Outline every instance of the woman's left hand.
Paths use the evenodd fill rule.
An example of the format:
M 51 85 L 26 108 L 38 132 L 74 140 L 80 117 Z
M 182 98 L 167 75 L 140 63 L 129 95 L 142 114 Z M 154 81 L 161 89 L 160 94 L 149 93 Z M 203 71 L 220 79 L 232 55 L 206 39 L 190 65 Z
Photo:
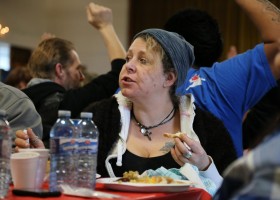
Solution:
M 189 163 L 193 165 L 197 166 L 200 171 L 205 171 L 210 165 L 211 164 L 211 160 L 201 145 L 198 141 L 195 141 L 190 138 L 185 134 L 181 134 L 183 135 L 179 138 L 175 138 L 174 140 L 175 142 L 175 146 L 171 151 L 172 156 L 177 163 L 182 167 L 185 163 Z

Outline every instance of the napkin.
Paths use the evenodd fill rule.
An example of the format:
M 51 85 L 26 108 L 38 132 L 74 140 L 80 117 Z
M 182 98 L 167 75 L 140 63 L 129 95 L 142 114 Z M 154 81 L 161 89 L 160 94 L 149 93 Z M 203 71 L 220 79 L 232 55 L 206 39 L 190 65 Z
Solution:
M 113 194 L 105 192 L 95 191 L 91 189 L 86 188 L 76 187 L 70 186 L 66 184 L 61 184 L 62 191 L 65 195 L 76 196 L 92 198 L 98 198 L 115 199 L 127 199 L 127 197 L 120 195 Z
M 203 176 L 199 174 L 199 171 L 197 167 L 186 163 L 184 166 L 179 169 L 175 168 L 167 169 L 163 167 L 161 167 L 155 170 L 149 169 L 142 173 L 141 176 L 146 176 L 144 175 L 151 176 L 165 176 L 178 180 L 188 180 L 192 181 L 195 185 L 195 187 L 201 188 L 205 190 L 213 196 L 216 192 L 217 188 L 216 184 L 210 179 Z

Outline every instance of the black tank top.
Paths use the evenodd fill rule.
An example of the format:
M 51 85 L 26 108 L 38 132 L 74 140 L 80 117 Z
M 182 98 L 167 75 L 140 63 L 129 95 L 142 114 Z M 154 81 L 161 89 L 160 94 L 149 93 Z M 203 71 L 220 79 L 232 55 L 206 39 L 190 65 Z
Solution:
M 170 152 L 161 156 L 148 158 L 141 157 L 134 154 L 127 150 L 126 151 L 122 157 L 122 166 L 116 166 L 116 158 L 110 160 L 110 162 L 112 166 L 114 172 L 117 177 L 122 177 L 124 172 L 129 171 L 138 171 L 139 173 L 140 174 L 149 169 L 151 169 L 155 170 L 163 166 L 163 167 L 167 169 L 174 168 L 180 168 L 180 165 L 177 164 L 172 157 Z

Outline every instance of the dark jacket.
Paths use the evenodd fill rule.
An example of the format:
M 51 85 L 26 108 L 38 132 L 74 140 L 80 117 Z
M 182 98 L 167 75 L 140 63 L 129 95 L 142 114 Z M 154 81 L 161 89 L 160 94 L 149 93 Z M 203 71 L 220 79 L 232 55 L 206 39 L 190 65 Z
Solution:
M 203 111 L 196 106 L 195 114 L 196 113 L 193 126 L 194 130 L 198 136 L 202 145 L 209 156 L 210 155 L 212 157 L 219 172 L 222 173 L 227 166 L 233 161 L 237 158 L 236 152 L 233 145 L 232 141 L 226 129 L 221 121 L 211 114 Z M 120 113 L 118 109 L 118 104 L 114 96 L 112 98 L 103 100 L 90 105 L 85 110 L 93 113 L 93 119 L 98 128 L 100 133 L 99 138 L 98 158 L 97 171 L 103 177 L 107 177 L 108 175 L 105 165 L 105 161 L 111 149 L 118 140 L 121 127 Z
M 111 97 L 115 92 L 118 88 L 118 80 L 120 71 L 125 61 L 126 60 L 121 59 L 117 59 L 111 62 L 112 67 L 111 71 L 106 74 L 99 76 L 86 85 L 80 88 L 66 91 L 62 86 L 56 83 L 52 82 L 46 82 L 37 84 L 27 88 L 23 90 L 29 97 L 33 102 L 42 119 L 43 127 L 43 141 L 46 147 L 49 148 L 49 138 L 50 130 L 57 118 L 58 114 L 58 110 L 71 110 L 71 118 L 77 118 L 82 110 L 91 103 L 97 101 L 107 98 Z
M 252 148 L 262 140 L 264 135 L 266 135 L 266 133 L 270 127 L 277 119 L 280 111 L 280 82 L 279 80 L 277 81 L 278 85 L 278 86 L 270 90 L 249 112 L 243 123 L 243 144 L 244 148 Z

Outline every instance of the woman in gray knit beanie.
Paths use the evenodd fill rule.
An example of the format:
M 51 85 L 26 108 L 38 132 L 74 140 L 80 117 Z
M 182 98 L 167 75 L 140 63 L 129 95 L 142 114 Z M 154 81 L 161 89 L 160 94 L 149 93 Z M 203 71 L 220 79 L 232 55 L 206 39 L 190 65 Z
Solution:
M 208 155 L 200 143 L 199 137 L 201 129 L 197 134 L 193 128 L 194 118 L 196 114 L 196 119 L 204 121 L 202 124 L 211 123 L 211 119 L 195 113 L 194 99 L 192 95 L 176 96 L 175 89 L 184 83 L 185 78 L 189 68 L 193 66 L 194 60 L 193 46 L 188 43 L 184 38 L 175 33 L 159 29 L 148 29 L 136 34 L 134 39 L 128 50 L 125 63 L 120 73 L 119 81 L 121 92 L 114 96 L 117 97 L 120 111 L 123 105 L 124 110 L 129 109 L 129 116 L 121 117 L 122 127 L 128 126 L 127 132 L 122 129 L 120 136 L 123 139 L 118 144 L 116 149 L 123 152 L 127 149 L 140 157 L 157 157 L 162 156 L 162 161 L 157 164 L 167 168 L 177 167 L 174 161 L 182 167 L 186 163 L 195 165 L 200 170 L 207 171 L 215 177 L 213 181 L 217 184 L 222 180 L 212 159 Z M 123 158 L 121 153 L 118 151 L 117 156 L 116 168 L 126 165 L 127 160 L 125 159 L 127 155 Z M 181 132 L 180 139 L 174 139 L 163 137 L 163 133 L 170 133 L 171 136 L 177 135 L 175 133 Z M 207 130 L 210 136 L 217 132 L 217 129 Z M 141 168 L 145 165 L 143 162 L 143 166 L 133 167 L 136 171 L 142 172 Z M 220 133 L 226 135 L 227 131 L 223 129 Z M 168 157 L 169 151 L 174 159 Z M 215 120 L 214 124 L 222 123 Z M 186 147 L 190 144 L 190 148 Z
M 111 98 L 93 104 L 84 110 L 93 113 L 93 119 L 99 130 L 97 171 L 103 177 L 120 177 L 125 172 L 137 170 L 140 174 L 149 169 L 177 169 L 183 172 L 190 168 L 197 178 L 210 175 L 211 180 L 207 186 L 200 186 L 211 192 L 221 182 L 221 177 L 214 163 L 216 159 L 224 164 L 224 157 L 229 158 L 228 152 L 235 154 L 234 149 L 226 152 L 220 157 L 220 147 L 229 149 L 226 136 L 231 141 L 225 129 L 221 128 L 223 124 L 212 116 L 195 107 L 193 95 L 175 96 L 175 88 L 182 84 L 188 70 L 194 62 L 193 47 L 178 34 L 158 29 L 147 29 L 136 35 L 126 54 L 126 62 L 123 66 L 119 76 L 120 91 Z M 204 149 L 213 149 L 210 157 Z M 211 145 L 213 140 L 218 145 Z M 211 124 L 212 128 L 204 124 Z M 202 171 L 203 176 L 197 171 Z M 217 138 L 223 138 L 222 142 Z M 215 149 L 219 154 L 215 154 Z M 218 166 L 221 170 L 223 166 Z M 180 137 L 174 139 L 174 136 Z

